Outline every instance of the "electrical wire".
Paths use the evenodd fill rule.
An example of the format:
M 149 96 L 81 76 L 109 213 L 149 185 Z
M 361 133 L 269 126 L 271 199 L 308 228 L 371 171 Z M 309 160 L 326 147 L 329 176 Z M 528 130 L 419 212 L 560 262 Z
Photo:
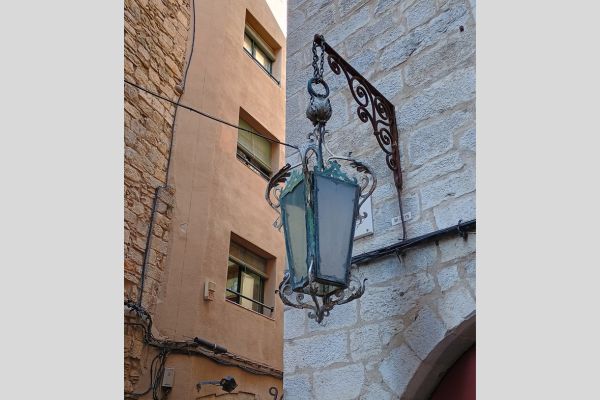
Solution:
M 299 150 L 297 146 L 277 140 L 251 130 L 246 129 L 237 125 L 226 121 L 186 105 L 179 102 L 176 102 L 161 95 L 136 84 L 125 79 L 124 78 L 124 82 L 134 87 L 158 98 L 168 102 L 176 106 L 181 107 L 215 121 L 223 124 L 252 134 L 260 137 L 274 143 L 279 144 Z
M 181 341 L 161 340 L 154 337 L 151 331 L 153 322 L 151 317 L 147 310 L 132 300 L 127 299 L 124 303 L 129 309 L 137 314 L 145 324 L 141 324 L 136 322 L 125 322 L 126 325 L 137 326 L 143 329 L 144 335 L 144 342 L 150 346 L 176 353 L 206 357 L 219 364 L 236 367 L 250 373 L 257 375 L 267 375 L 279 378 L 283 377 L 281 372 L 267 365 L 259 363 L 229 352 L 222 354 L 238 362 L 233 362 L 216 356 L 200 348 L 200 344 L 193 340 L 189 341 Z M 239 364 L 240 363 L 250 364 L 256 367 Z

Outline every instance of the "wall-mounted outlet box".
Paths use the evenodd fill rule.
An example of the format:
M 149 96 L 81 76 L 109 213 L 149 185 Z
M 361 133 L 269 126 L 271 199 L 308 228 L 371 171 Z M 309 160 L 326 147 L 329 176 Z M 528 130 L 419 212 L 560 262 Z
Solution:
M 172 388 L 173 387 L 174 377 L 174 368 L 165 368 L 162 383 L 162 387 L 168 388 Z
M 391 219 L 391 225 L 393 226 L 397 225 L 401 223 L 401 219 L 400 216 L 396 216 Z M 405 222 L 411 220 L 412 218 L 412 214 L 411 212 L 408 212 L 404 213 L 404 220 Z
M 215 299 L 215 295 L 216 285 L 214 282 L 207 280 L 205 281 L 204 290 L 204 300 L 212 301 Z

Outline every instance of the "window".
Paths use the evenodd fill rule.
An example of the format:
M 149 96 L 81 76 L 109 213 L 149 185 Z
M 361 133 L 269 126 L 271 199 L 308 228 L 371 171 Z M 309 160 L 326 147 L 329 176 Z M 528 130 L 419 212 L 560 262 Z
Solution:
M 238 134 L 237 155 L 240 160 L 253 169 L 266 179 L 268 179 L 272 173 L 271 161 L 272 157 L 272 149 L 271 142 L 259 136 L 243 130 L 239 129 Z M 239 126 L 249 131 L 256 132 L 247 122 L 240 118 L 239 121 Z
M 234 242 L 230 242 L 230 249 L 227 276 L 226 295 L 226 299 L 230 301 L 241 305 L 246 308 L 262 314 L 271 314 L 274 308 L 264 305 L 264 289 L 267 276 L 267 260 Z
M 260 37 L 253 29 L 248 26 L 246 26 L 245 30 L 243 48 L 272 78 L 273 76 L 273 63 L 275 60 L 275 56 L 273 51 Z

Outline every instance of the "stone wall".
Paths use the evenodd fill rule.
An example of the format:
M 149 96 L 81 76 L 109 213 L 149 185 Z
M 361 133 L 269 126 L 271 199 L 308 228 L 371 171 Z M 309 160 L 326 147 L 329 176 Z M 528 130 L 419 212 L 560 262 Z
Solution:
M 125 297 L 137 300 L 146 243 L 156 189 L 166 184 L 167 161 L 170 144 L 174 107 L 126 84 L 124 88 L 125 100 L 125 135 L 124 170 L 125 174 L 124 283 Z M 182 80 L 190 18 L 189 0 L 125 0 L 124 19 L 124 53 L 125 79 L 171 99 L 176 99 L 178 95 L 176 87 Z M 153 237 L 146 273 L 143 305 L 151 311 L 155 308 L 167 250 L 174 191 L 173 187 L 159 189 Z M 141 361 L 145 354 L 140 329 L 126 325 L 125 332 L 125 392 L 132 392 L 141 374 Z
M 400 155 L 404 181 L 402 196 L 404 212 L 412 215 L 406 223 L 409 238 L 427 233 L 475 218 L 475 2 L 466 0 L 338 0 L 332 1 L 290 0 L 288 5 L 287 112 L 286 130 L 288 143 L 301 143 L 312 126 L 304 115 L 308 100 L 306 81 L 312 74 L 312 38 L 317 32 L 394 104 L 399 128 Z M 474 339 L 471 335 L 475 317 L 475 234 L 467 237 L 453 236 L 397 255 L 385 257 L 359 266 L 359 273 L 368 278 L 366 291 L 361 299 L 334 309 L 322 327 L 307 319 L 305 311 L 287 309 L 285 313 L 284 384 L 287 399 L 417 399 L 433 389 L 439 377 L 433 375 L 434 365 L 448 367 Z M 342 154 L 352 151 L 352 156 L 373 166 L 378 179 L 378 187 L 372 197 L 374 234 L 355 241 L 354 255 L 396 243 L 402 238 L 401 225 L 392 225 L 391 218 L 400 215 L 391 172 L 368 124 L 362 124 L 356 114 L 356 107 L 344 78 L 333 75 L 326 64 L 325 77 L 330 87 L 333 115 L 328 127 L 331 132 L 329 142 L 335 153 Z

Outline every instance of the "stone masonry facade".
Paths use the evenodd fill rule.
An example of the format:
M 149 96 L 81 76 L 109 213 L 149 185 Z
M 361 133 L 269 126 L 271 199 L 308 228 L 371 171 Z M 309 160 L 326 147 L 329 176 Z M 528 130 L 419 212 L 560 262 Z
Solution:
M 143 304 L 151 313 L 157 301 L 166 256 L 175 190 L 172 186 L 167 186 L 167 167 L 174 114 L 174 107 L 125 83 L 124 90 L 125 125 L 124 130 L 125 221 L 124 236 L 124 297 L 133 300 L 138 300 L 142 268 L 155 193 L 158 195 L 152 241 L 147 264 L 144 288 Z M 171 99 L 178 97 L 183 74 L 190 21 L 190 9 L 189 0 L 125 0 L 124 7 L 124 70 L 125 79 Z M 142 330 L 125 325 L 125 393 L 132 392 L 141 375 L 143 361 L 148 355 L 142 341 Z M 133 322 L 131 314 L 126 313 L 126 321 Z
M 404 182 L 402 196 L 408 239 L 475 218 L 475 0 L 289 0 L 288 9 L 286 141 L 295 144 L 305 141 L 311 125 L 304 115 L 309 100 L 305 84 L 312 75 L 312 40 L 315 33 L 323 34 L 327 42 L 395 105 L 399 132 L 400 156 Z M 466 239 L 457 235 L 358 265 L 358 274 L 368 278 L 366 292 L 359 300 L 334 308 L 322 327 L 307 318 L 306 311 L 287 308 L 285 312 L 284 350 L 284 387 L 286 400 L 417 399 L 435 388 L 435 382 L 423 379 L 444 342 L 464 340 L 456 333 L 475 320 L 475 234 L 469 234 Z M 330 87 L 333 115 L 328 125 L 330 146 L 337 155 L 352 152 L 352 156 L 373 166 L 379 184 L 372 197 L 374 234 L 354 241 L 354 255 L 398 243 L 402 235 L 401 225 L 392 225 L 392 218 L 400 214 L 391 172 L 368 124 L 363 124 L 356 115 L 356 106 L 343 76 L 333 75 L 326 63 L 325 78 Z

